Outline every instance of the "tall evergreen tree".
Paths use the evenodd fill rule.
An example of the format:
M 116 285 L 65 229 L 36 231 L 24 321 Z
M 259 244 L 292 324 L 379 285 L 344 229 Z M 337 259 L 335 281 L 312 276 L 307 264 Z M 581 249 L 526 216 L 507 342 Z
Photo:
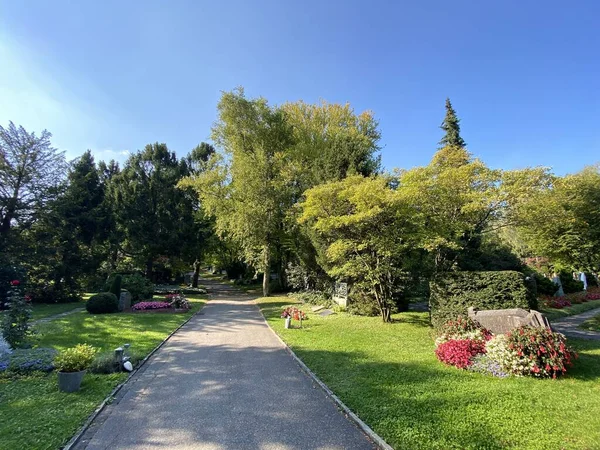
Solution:
M 466 147 L 466 143 L 460 135 L 460 124 L 459 126 L 460 119 L 458 118 L 449 98 L 447 98 L 445 103 L 446 115 L 440 127 L 445 133 L 445 134 L 439 143 L 441 149 L 447 146 L 453 146 L 462 148 Z

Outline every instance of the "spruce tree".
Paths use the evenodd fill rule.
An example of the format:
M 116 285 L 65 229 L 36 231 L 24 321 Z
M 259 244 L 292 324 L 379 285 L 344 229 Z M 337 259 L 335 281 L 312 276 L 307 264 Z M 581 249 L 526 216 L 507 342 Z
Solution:
M 453 108 L 449 98 L 447 98 L 445 106 L 446 114 L 440 128 L 446 133 L 439 143 L 441 149 L 442 148 L 448 146 L 454 146 L 463 148 L 467 145 L 460 135 L 460 126 L 459 124 L 460 120 L 457 116 L 455 111 Z

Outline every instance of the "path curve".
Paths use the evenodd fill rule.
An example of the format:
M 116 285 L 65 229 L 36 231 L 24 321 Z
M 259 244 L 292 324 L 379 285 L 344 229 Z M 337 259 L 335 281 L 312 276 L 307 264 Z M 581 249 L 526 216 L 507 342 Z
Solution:
M 252 297 L 233 288 L 210 280 L 203 280 L 211 293 L 211 301 L 164 345 L 126 386 L 117 400 L 106 408 L 75 447 L 79 449 L 206 449 L 215 450 L 272 449 L 357 450 L 377 448 L 359 429 L 342 414 L 320 388 L 302 371 L 269 328 Z
M 565 335 L 571 337 L 593 340 L 600 340 L 600 332 L 589 331 L 578 328 L 583 322 L 599 314 L 600 314 L 600 309 L 592 309 L 592 310 L 551 322 L 552 329 Z

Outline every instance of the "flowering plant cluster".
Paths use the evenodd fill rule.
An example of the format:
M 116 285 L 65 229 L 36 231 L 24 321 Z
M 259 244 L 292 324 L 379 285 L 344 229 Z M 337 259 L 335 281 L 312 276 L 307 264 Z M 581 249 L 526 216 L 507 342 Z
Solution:
M 155 301 L 150 302 L 139 302 L 132 306 L 132 310 L 135 311 L 156 310 L 163 309 L 167 309 L 171 308 L 171 304 L 167 302 Z
M 600 300 L 600 288 L 591 288 L 586 292 L 581 292 L 569 294 L 560 297 L 548 296 L 541 296 L 540 299 L 544 307 L 560 309 L 577 304 L 583 303 L 594 300 Z
M 179 294 L 169 294 L 165 296 L 168 302 L 171 306 L 172 307 L 178 309 L 190 309 L 191 305 L 189 301 L 183 295 Z
M 465 369 L 471 365 L 474 357 L 481 354 L 485 353 L 485 342 L 481 340 L 462 339 L 460 340 L 449 340 L 438 345 L 435 352 L 439 360 L 446 364 L 454 366 L 458 368 Z
M 436 340 L 436 356 L 442 362 L 462 369 L 466 369 L 499 377 L 504 377 L 510 374 L 520 376 L 555 377 L 565 373 L 577 354 L 567 346 L 566 339 L 562 334 L 553 332 L 549 329 L 529 326 L 524 326 L 514 329 L 507 334 L 494 336 L 487 330 L 472 320 L 460 318 L 445 324 L 442 328 L 440 336 Z
M 472 358 L 472 362 L 468 369 L 469 371 L 485 374 L 490 374 L 496 377 L 501 378 L 507 378 L 510 374 L 504 369 L 500 363 L 493 359 L 487 354 L 479 354 Z M 489 347 L 491 340 L 487 345 Z
M 567 299 L 563 297 L 549 297 L 544 299 L 545 306 L 550 308 L 561 309 L 565 307 L 569 307 L 572 306 L 572 302 Z
M 301 310 L 295 307 L 288 307 L 283 310 L 283 311 L 281 315 L 281 318 L 286 318 L 290 317 L 295 320 L 300 321 L 307 320 L 307 317 L 305 313 Z
M 555 378 L 559 375 L 566 373 L 567 368 L 571 366 L 577 354 L 567 346 L 566 339 L 562 334 L 553 332 L 545 328 L 540 328 L 528 326 L 522 326 L 507 333 L 507 347 L 513 354 L 516 353 L 517 357 L 529 362 L 513 370 L 513 373 L 520 375 L 532 375 L 538 377 L 550 377 Z
M 55 369 L 53 361 L 57 353 L 53 348 L 36 348 L 34 349 L 18 349 L 0 356 L 0 374 L 13 375 L 26 375 L 35 372 L 49 372 Z
M 440 329 L 439 335 L 436 340 L 436 346 L 451 340 L 474 340 L 484 342 L 492 338 L 492 333 L 470 318 L 459 317 L 458 319 L 446 322 Z

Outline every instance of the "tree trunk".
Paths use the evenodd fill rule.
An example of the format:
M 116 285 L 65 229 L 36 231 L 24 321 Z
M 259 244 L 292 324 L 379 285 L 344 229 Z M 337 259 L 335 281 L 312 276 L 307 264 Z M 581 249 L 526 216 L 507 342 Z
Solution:
M 147 259 L 146 266 L 146 278 L 147 278 L 152 281 L 153 281 L 153 277 L 152 279 L 153 273 L 153 257 L 152 259 L 151 257 Z
M 270 248 L 268 244 L 264 246 L 263 263 L 263 296 L 268 297 L 270 294 L 270 265 L 271 259 Z
M 200 268 L 200 261 L 196 260 L 194 263 L 194 272 L 192 282 L 192 287 L 196 288 L 198 287 L 198 283 Z

